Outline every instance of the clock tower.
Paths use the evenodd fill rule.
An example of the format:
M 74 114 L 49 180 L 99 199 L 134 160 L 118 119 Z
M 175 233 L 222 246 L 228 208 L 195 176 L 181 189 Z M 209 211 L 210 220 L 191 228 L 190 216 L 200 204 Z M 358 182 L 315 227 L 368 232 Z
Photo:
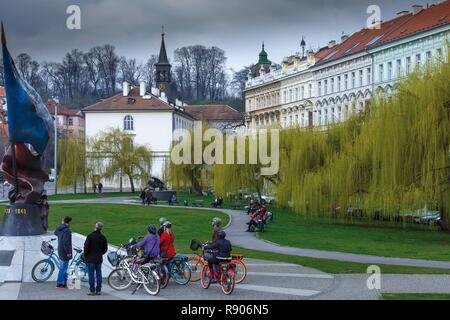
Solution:
M 160 51 L 158 61 L 155 65 L 155 82 L 156 86 L 160 91 L 165 93 L 166 96 L 170 101 L 171 97 L 171 65 L 168 60 L 165 45 L 164 38 L 165 34 L 163 28 L 161 36 L 162 37 Z

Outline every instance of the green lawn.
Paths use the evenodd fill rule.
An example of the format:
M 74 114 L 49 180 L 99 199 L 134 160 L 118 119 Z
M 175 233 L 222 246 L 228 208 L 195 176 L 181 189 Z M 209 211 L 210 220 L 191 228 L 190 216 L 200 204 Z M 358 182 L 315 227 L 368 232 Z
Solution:
M 275 210 L 273 223 L 269 224 L 265 232 L 258 234 L 262 238 L 283 245 L 294 247 L 374 255 L 392 257 L 400 257 L 450 261 L 450 233 L 414 228 L 408 229 L 386 223 L 368 223 L 330 220 L 325 218 L 307 218 L 291 213 Z
M 105 224 L 104 233 L 110 243 L 117 245 L 128 241 L 129 238 L 147 234 L 147 225 L 154 224 L 159 227 L 158 219 L 162 216 L 168 218 L 173 224 L 173 230 L 175 234 L 175 246 L 178 252 L 189 252 L 189 243 L 191 239 L 198 239 L 204 241 L 209 240 L 211 236 L 211 221 L 213 217 L 220 216 L 226 225 L 229 219 L 227 215 L 215 211 L 199 210 L 188 210 L 181 208 L 165 208 L 110 204 L 52 204 L 50 209 L 49 222 L 49 229 L 53 230 L 60 221 L 62 217 L 67 215 L 73 218 L 71 229 L 75 232 L 80 233 L 85 235 L 91 232 L 96 222 L 100 221 Z
M 450 294 L 426 294 L 410 293 L 404 294 L 406 293 L 396 294 L 390 294 L 384 293 L 386 294 L 382 294 L 382 299 L 385 300 L 450 300 Z

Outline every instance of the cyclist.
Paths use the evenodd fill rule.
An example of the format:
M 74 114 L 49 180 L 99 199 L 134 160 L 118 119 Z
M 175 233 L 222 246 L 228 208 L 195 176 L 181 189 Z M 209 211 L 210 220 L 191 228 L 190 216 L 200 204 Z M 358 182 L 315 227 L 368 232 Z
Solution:
M 225 238 L 227 234 L 221 229 L 218 233 L 218 240 L 208 244 L 204 245 L 204 249 L 208 250 L 212 250 L 212 252 L 207 260 L 210 270 L 213 275 L 213 279 L 217 280 L 218 266 L 218 262 L 219 264 L 218 258 L 230 258 L 232 249 L 231 242 Z
M 152 258 L 159 257 L 160 255 L 159 237 L 156 235 L 157 231 L 156 227 L 153 225 L 149 225 L 147 229 L 148 230 L 148 234 L 143 240 L 136 244 L 132 246 L 132 250 L 139 249 L 137 248 L 142 248 L 144 249 L 145 257 L 143 263 L 144 264 L 150 260 Z
M 215 216 L 212 220 L 212 226 L 213 230 L 212 239 L 213 242 L 219 239 L 217 233 L 223 229 L 221 227 L 222 221 L 220 218 L 216 217 Z
M 167 263 L 169 271 L 171 266 L 171 261 L 176 254 L 175 248 L 174 245 L 174 234 L 171 228 L 172 226 L 171 222 L 169 221 L 165 221 L 163 225 L 164 229 L 164 231 L 161 236 L 160 239 L 160 249 L 162 257 L 167 258 Z
M 163 233 L 164 231 L 164 224 L 167 220 L 167 218 L 163 217 L 162 216 L 159 220 L 160 227 L 158 231 L 158 235 L 160 238 Z

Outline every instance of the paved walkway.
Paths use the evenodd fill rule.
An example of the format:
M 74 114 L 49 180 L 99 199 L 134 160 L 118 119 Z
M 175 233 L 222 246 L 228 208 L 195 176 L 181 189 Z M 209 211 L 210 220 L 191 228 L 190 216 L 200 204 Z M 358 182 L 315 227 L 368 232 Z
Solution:
M 256 250 L 283 254 L 297 256 L 334 260 L 370 264 L 378 264 L 417 267 L 450 269 L 450 262 L 419 259 L 384 257 L 369 255 L 357 254 L 309 249 L 305 249 L 283 246 L 257 238 L 254 233 L 245 232 L 246 224 L 250 218 L 242 210 L 238 210 L 191 207 L 186 207 L 186 209 L 207 210 L 214 210 L 222 212 L 226 214 L 230 217 L 230 223 L 226 228 L 227 236 L 234 245 L 239 247 Z M 107 203 L 124 204 L 141 205 L 128 197 L 119 197 L 117 198 L 100 198 L 94 199 L 72 200 L 53 201 L 50 203 Z M 173 207 L 165 205 L 156 205 L 159 207 Z

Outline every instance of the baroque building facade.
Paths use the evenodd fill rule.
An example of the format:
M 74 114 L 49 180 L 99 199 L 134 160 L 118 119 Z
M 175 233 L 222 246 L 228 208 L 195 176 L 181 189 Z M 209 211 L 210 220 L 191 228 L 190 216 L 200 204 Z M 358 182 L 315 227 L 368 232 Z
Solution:
M 376 22 L 369 28 L 364 28 L 349 36 L 343 35 L 339 44 L 331 40 L 327 46 L 316 51 L 304 53 L 305 42 L 301 40 L 302 54 L 297 54 L 283 59 L 280 69 L 271 64 L 267 71 L 259 75 L 252 71 L 246 84 L 245 94 L 247 124 L 249 128 L 257 128 L 275 125 L 285 128 L 291 126 L 310 127 L 325 127 L 329 124 L 343 122 L 354 113 L 362 112 L 370 99 L 378 92 L 392 93 L 396 82 L 402 79 L 416 66 L 422 66 L 428 62 L 445 59 L 449 55 L 446 43 L 449 39 L 450 21 L 450 0 L 425 8 L 415 5 L 410 12 L 406 11 L 399 12 L 396 17 L 389 20 Z M 280 96 L 276 104 L 267 105 L 266 96 Z M 272 115 L 279 115 L 279 121 L 264 121 Z M 260 65 L 259 61 L 256 68 Z

